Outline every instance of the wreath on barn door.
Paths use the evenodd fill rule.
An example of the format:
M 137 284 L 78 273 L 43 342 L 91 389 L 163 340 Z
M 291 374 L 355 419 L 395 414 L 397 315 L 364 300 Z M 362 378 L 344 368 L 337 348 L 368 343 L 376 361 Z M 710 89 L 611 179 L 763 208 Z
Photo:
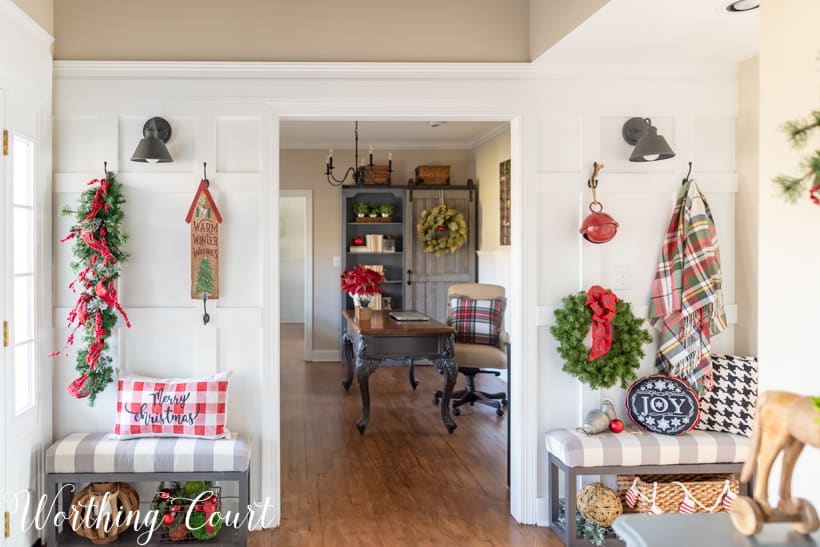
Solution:
M 417 232 L 422 238 L 422 244 L 425 252 L 434 253 L 440 257 L 448 252 L 455 253 L 467 240 L 467 223 L 463 213 L 442 203 L 429 210 L 423 210 L 417 227 Z

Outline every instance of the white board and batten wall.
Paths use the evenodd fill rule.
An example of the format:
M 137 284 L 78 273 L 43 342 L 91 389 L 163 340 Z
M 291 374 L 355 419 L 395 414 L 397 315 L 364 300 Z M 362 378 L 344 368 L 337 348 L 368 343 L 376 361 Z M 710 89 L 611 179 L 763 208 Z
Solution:
M 546 468 L 543 433 L 553 427 L 573 427 L 601 398 L 564 373 L 547 328 L 562 297 L 597 282 L 612 287 L 616 267 L 629 269 L 629 287 L 615 291 L 644 313 L 661 240 L 688 160 L 695 161 L 695 175 L 711 201 L 721 239 L 727 303 L 734 318 L 734 120 L 737 102 L 735 67 L 594 67 L 536 68 L 530 65 L 271 64 L 56 63 L 54 204 L 75 200 L 88 179 L 99 175 L 105 159 L 126 185 L 130 261 L 123 271 L 121 295 L 135 327 L 117 335 L 122 370 L 162 376 L 200 375 L 233 368 L 228 426 L 254 435 L 253 497 L 279 496 L 278 221 L 278 118 L 510 120 L 513 214 L 512 243 L 506 268 L 494 263 L 493 271 L 508 272 L 513 360 L 510 390 L 512 423 L 511 512 L 521 523 L 545 522 Z M 201 325 L 201 305 L 188 299 L 187 228 L 182 220 L 206 160 L 223 216 L 222 299 L 213 305 L 211 325 Z M 650 116 L 678 155 L 672 160 L 647 164 L 628 163 L 629 146 L 621 140 L 621 125 L 631 116 Z M 605 246 L 592 246 L 577 234 L 590 198 L 586 183 L 594 160 L 607 164 L 600 176 L 599 199 L 621 225 L 617 238 Z M 54 398 L 55 433 L 111 427 L 114 391 L 108 390 L 92 411 L 65 396 Z M 145 120 L 157 114 L 168 118 L 176 133 L 169 147 L 175 163 L 144 166 L 128 162 Z M 69 251 L 55 243 L 57 326 L 72 297 L 67 290 Z M 732 327 L 714 341 L 716 350 L 732 352 Z M 73 376 L 68 363 L 55 372 L 55 386 L 61 386 Z M 646 356 L 641 372 L 651 371 L 652 355 Z M 64 233 L 69 223 L 60 219 L 55 234 Z M 607 395 L 620 399 L 617 389 Z

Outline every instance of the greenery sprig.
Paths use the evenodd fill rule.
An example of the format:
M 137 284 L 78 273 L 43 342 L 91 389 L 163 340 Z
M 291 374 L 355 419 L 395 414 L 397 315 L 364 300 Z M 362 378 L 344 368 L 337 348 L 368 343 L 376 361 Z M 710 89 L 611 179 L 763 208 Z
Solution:
M 805 158 L 801 164 L 804 171 L 800 176 L 779 175 L 772 181 L 779 186 L 785 199 L 795 204 L 808 188 L 812 200 L 815 204 L 820 205 L 820 199 L 815 195 L 820 189 L 820 150 L 815 150 L 813 154 Z M 814 110 L 807 119 L 789 121 L 784 124 L 782 128 L 786 133 L 791 145 L 796 148 L 802 148 L 806 143 L 811 133 L 820 127 L 820 110 Z
M 575 376 L 593 389 L 612 387 L 618 380 L 624 390 L 637 378 L 635 371 L 640 367 L 640 360 L 645 354 L 641 345 L 651 342 L 652 338 L 642 326 L 644 320 L 634 315 L 628 302 L 618 299 L 615 317 L 612 322 L 613 333 L 612 346 L 608 353 L 589 362 L 589 350 L 585 347 L 584 342 L 592 322 L 592 312 L 586 305 L 586 292 L 581 292 L 564 297 L 563 307 L 555 310 L 555 325 L 551 327 L 550 331 L 559 344 L 557 350 L 565 362 L 562 370 Z

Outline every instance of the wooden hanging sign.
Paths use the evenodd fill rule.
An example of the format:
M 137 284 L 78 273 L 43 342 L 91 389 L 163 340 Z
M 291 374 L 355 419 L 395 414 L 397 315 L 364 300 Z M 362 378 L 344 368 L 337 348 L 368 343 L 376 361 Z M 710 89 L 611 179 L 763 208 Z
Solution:
M 191 247 L 191 299 L 202 299 L 206 293 L 208 299 L 219 299 L 219 225 L 223 219 L 209 190 L 206 180 L 201 180 L 185 220 L 190 225 Z

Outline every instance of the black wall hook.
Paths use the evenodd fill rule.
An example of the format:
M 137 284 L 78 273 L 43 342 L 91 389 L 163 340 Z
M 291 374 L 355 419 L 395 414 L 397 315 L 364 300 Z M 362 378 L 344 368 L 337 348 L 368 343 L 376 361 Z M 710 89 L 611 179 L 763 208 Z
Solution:
M 209 187 L 209 181 L 207 177 L 207 162 L 203 162 L 203 179 L 205 183 L 206 187 Z
M 203 308 L 204 312 L 203 317 L 203 325 L 207 325 L 210 319 L 210 317 L 208 313 L 207 312 L 207 305 L 208 295 L 207 293 L 203 293 Z
M 693 163 L 694 162 L 690 161 L 688 163 L 688 171 L 685 177 L 682 181 L 682 185 L 687 183 L 690 179 L 690 174 L 691 176 Z
M 104 173 L 107 179 L 108 172 L 107 167 L 107 161 L 104 161 Z

